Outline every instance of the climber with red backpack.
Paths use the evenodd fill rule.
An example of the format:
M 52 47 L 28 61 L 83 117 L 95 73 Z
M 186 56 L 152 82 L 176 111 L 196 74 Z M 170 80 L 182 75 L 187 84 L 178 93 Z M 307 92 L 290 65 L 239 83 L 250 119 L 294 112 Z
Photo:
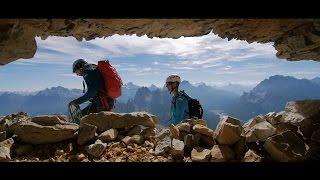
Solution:
M 114 103 L 116 98 L 122 95 L 121 94 L 122 81 L 115 68 L 110 65 L 109 61 L 103 60 L 98 62 L 98 65 L 92 64 L 87 63 L 84 59 L 77 59 L 73 64 L 73 73 L 75 73 L 79 76 L 83 76 L 84 80 L 87 85 L 87 92 L 85 92 L 85 84 L 83 81 L 83 89 L 84 95 L 74 100 L 69 103 L 69 108 L 71 105 L 80 108 L 79 105 L 87 101 L 90 101 L 90 104 L 88 106 L 81 110 L 81 116 L 83 116 L 91 113 L 95 113 L 103 111 L 111 111 L 114 107 Z

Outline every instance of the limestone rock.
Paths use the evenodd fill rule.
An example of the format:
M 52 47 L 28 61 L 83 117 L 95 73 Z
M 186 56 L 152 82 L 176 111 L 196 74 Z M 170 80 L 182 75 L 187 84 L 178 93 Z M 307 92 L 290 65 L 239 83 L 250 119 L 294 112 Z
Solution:
M 211 135 L 211 137 L 198 133 L 197 132 L 194 136 L 194 146 L 199 146 L 210 149 L 215 145 L 215 143 L 214 139 Z
M 142 145 L 144 142 L 144 137 L 140 135 L 133 135 L 130 140 L 130 142 L 138 144 L 138 145 Z
M 207 126 L 206 121 L 202 119 L 187 119 L 182 122 L 190 124 L 191 128 L 192 127 L 197 124 L 204 125 L 202 126 Z
M 264 148 L 271 156 L 275 161 L 286 162 L 301 161 L 305 159 L 306 151 L 307 153 L 306 147 L 303 141 L 291 131 L 290 130 L 284 132 L 280 134 L 278 134 L 268 138 L 264 144 Z
M 313 132 L 319 128 L 320 120 L 320 100 L 306 100 L 302 101 L 292 101 L 288 102 L 285 108 L 285 113 L 282 115 L 284 116 L 283 121 L 285 123 L 290 123 L 299 127 L 299 129 L 302 133 L 304 137 L 309 138 L 310 138 Z
M 233 145 L 232 149 L 234 152 L 237 159 L 242 159 L 242 158 L 248 150 L 248 147 L 246 143 L 246 138 L 243 136 L 241 136 L 240 140 L 234 144 L 234 147 Z
M 267 121 L 263 121 L 261 122 L 256 124 L 247 131 L 249 132 L 246 132 L 246 142 L 264 141 L 269 137 L 275 134 L 276 133 L 276 129 L 268 122 Z
M 4 132 L 0 132 L 0 142 L 6 140 L 6 131 L 2 131 Z
M 43 115 L 41 116 L 36 116 L 31 118 L 31 122 L 33 122 L 40 125 L 45 126 L 52 126 L 58 124 L 70 124 L 64 120 L 66 119 L 63 119 L 63 117 L 55 115 Z
M 134 126 L 128 131 L 127 135 L 130 136 L 136 135 L 140 135 L 141 131 L 141 127 L 137 125 L 135 126 Z
M 320 144 L 320 129 L 319 129 L 313 133 L 311 137 L 311 140 L 315 142 Z
M 200 147 L 195 147 L 191 152 L 191 158 L 193 162 L 208 162 L 210 159 L 211 155 L 211 151 L 209 149 L 205 149 Z
M 260 115 L 258 116 L 257 116 L 251 119 L 243 125 L 244 131 L 247 131 L 254 126 L 259 123 L 266 121 L 266 118 L 264 116 Z
M 131 136 L 125 136 L 124 139 L 123 137 L 121 141 L 127 145 L 131 144 L 129 143 L 134 143 L 140 145 L 142 145 L 144 142 L 144 137 L 140 135 L 135 135 Z
M 176 158 L 183 158 L 184 156 L 184 142 L 177 139 L 173 139 L 172 141 L 172 145 L 171 154 Z
M 11 138 L 8 139 L 0 142 L 0 162 L 6 161 L 10 161 L 11 159 L 11 150 L 14 143 L 14 140 Z
M 282 111 L 277 113 L 275 112 L 270 112 L 265 115 L 266 120 L 271 124 L 274 125 L 281 123 L 283 121 L 283 117 L 284 111 Z
M 92 124 L 93 125 L 97 126 L 98 130 L 97 128 L 98 133 L 101 133 L 109 129 L 114 128 L 119 129 L 117 128 L 122 128 L 129 127 L 137 125 L 142 125 L 142 126 L 154 128 L 157 121 L 157 118 L 153 115 L 149 114 L 145 112 L 123 113 L 117 113 L 106 111 L 102 111 L 104 112 L 96 113 L 92 113 L 83 117 L 80 122 L 80 126 L 84 123 Z
M 182 131 L 190 133 L 191 129 L 191 125 L 188 123 L 180 123 L 182 124 L 178 124 L 177 127 L 179 131 Z
M 84 160 L 85 160 L 86 156 L 82 153 L 78 154 L 75 154 L 70 156 L 69 159 L 70 162 L 80 162 Z
M 293 132 L 297 135 L 301 137 L 302 135 L 302 133 L 300 132 L 298 127 L 290 123 L 279 123 L 273 126 L 276 128 L 276 134 L 279 134 L 288 130 L 292 131 Z
M 86 149 L 87 153 L 94 157 L 100 157 L 103 153 L 106 148 L 107 144 L 102 142 L 101 140 L 96 140 L 96 142 L 95 143 L 88 146 L 87 147 Z
M 32 152 L 33 148 L 32 145 L 26 144 L 18 144 L 20 145 L 15 145 L 14 147 L 14 151 L 17 156 L 21 156 L 29 153 Z
M 127 145 L 130 143 L 131 143 L 131 141 L 132 137 L 128 136 L 126 136 L 120 140 Z
M 79 129 L 77 142 L 79 145 L 83 145 L 94 139 L 96 132 L 97 128 L 96 126 L 85 123 L 81 125 Z
M 224 116 L 220 121 L 217 126 L 215 131 L 216 137 L 217 142 L 222 145 L 231 145 L 235 143 L 239 140 L 240 140 L 240 136 L 242 132 L 243 129 L 239 120 L 236 119 L 229 116 Z
M 143 129 L 141 133 L 142 136 L 146 139 L 150 139 L 150 137 L 154 137 L 155 136 L 155 132 L 154 128 L 145 128 L 147 129 Z
M 226 162 L 234 159 L 235 157 L 235 155 L 231 148 L 225 145 L 214 145 L 212 149 L 211 150 L 211 162 Z
M 198 124 L 196 125 L 194 125 L 192 129 L 193 129 L 193 131 L 204 135 L 209 137 L 213 137 L 213 130 L 210 129 L 202 125 Z
M 191 152 L 195 146 L 194 139 L 194 135 L 192 134 L 186 134 L 188 135 L 184 136 L 185 152 L 186 155 L 190 155 Z
M 171 137 L 175 139 L 179 139 L 179 130 L 176 126 L 175 127 L 172 123 L 169 127 L 171 135 Z
M 155 155 L 162 155 L 171 150 L 171 138 L 170 136 L 166 136 L 161 139 L 162 140 L 157 141 L 157 143 L 155 149 Z
M 27 114 L 27 113 L 22 112 L 18 112 L 18 113 L 11 114 L 4 117 L 0 119 L 0 131 L 7 131 L 8 127 L 14 123 L 18 122 L 19 121 L 25 120 L 29 118 Z
M 104 142 L 108 142 L 116 139 L 118 135 L 118 131 L 115 129 L 110 129 L 106 131 L 99 135 L 98 138 L 99 139 Z
M 0 64 L 5 64 L 21 58 L 25 59 L 32 58 L 36 52 L 37 48 L 35 37 L 38 36 L 45 40 L 48 36 L 72 36 L 81 41 L 82 39 L 89 40 L 99 37 L 107 37 L 116 34 L 122 35 L 125 34 L 129 35 L 136 34 L 137 36 L 148 35 L 146 37 L 173 38 L 197 36 L 201 36 L 212 32 L 223 38 L 245 40 L 250 43 L 255 41 L 261 43 L 268 43 L 273 42 L 279 58 L 290 60 L 298 60 L 311 59 L 319 61 L 318 43 L 319 19 L 240 19 L 235 19 L 71 19 L 1 19 L 0 22 L 1 29 L 0 33 L 2 36 L 0 43 L 2 52 L 0 55 Z
M 155 137 L 157 140 L 160 140 L 166 137 L 170 137 L 170 130 L 168 129 L 161 129 L 160 132 L 157 133 Z
M 8 130 L 14 134 L 16 134 L 19 140 L 26 143 L 35 144 L 41 144 L 54 143 L 74 138 L 79 127 L 78 125 L 69 123 L 67 124 L 58 124 L 51 126 L 43 126 L 33 122 L 29 121 L 19 121 L 9 126 Z
M 245 162 L 260 162 L 262 161 L 262 157 L 258 155 L 253 151 L 252 150 L 248 150 L 245 154 L 242 160 L 240 161 Z

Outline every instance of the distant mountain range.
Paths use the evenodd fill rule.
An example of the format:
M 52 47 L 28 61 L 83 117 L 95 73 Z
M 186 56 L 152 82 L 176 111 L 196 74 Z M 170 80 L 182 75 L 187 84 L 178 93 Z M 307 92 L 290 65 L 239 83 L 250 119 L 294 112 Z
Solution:
M 310 80 L 306 79 L 297 79 L 293 77 L 287 76 L 276 75 L 270 77 L 266 79 L 261 82 L 249 92 L 244 94 L 236 101 L 229 107 L 225 109 L 226 113 L 237 117 L 244 120 L 247 120 L 252 117 L 260 114 L 264 114 L 273 111 L 282 111 L 288 101 L 310 99 L 320 99 L 320 87 L 319 78 L 315 78 Z
M 69 89 L 59 86 L 58 87 L 48 88 L 44 90 L 38 92 L 34 94 L 20 95 L 22 94 L 12 93 L 6 92 L 0 95 L 0 115 L 4 115 L 20 111 L 28 112 L 30 115 L 49 114 L 66 114 L 67 110 L 67 104 L 72 100 L 82 95 L 82 90 L 78 89 Z
M 264 80 L 249 91 L 246 86 L 239 86 L 232 84 L 223 87 L 209 86 L 204 83 L 200 83 L 195 85 L 187 81 L 181 81 L 180 89 L 183 90 L 192 97 L 199 99 L 205 111 L 204 117 L 207 121 L 209 127 L 215 127 L 221 115 L 229 114 L 245 121 L 257 115 L 267 113 L 273 111 L 279 111 L 283 110 L 286 103 L 291 100 L 314 99 L 320 99 L 320 78 L 315 78 L 310 80 L 306 79 L 298 79 L 288 76 L 275 75 Z M 0 92 L 0 116 L 5 115 L 19 111 L 23 111 L 27 112 L 31 115 L 50 114 L 66 114 L 67 108 L 67 104 L 72 100 L 83 95 L 82 89 L 69 89 L 59 86 L 35 92 Z M 167 91 L 165 87 L 160 88 L 154 85 L 147 87 L 141 87 L 130 82 L 123 86 L 122 96 L 117 99 L 115 111 L 120 112 L 146 111 L 156 115 L 162 125 L 168 125 L 171 100 L 172 96 Z M 239 91 L 243 92 L 241 95 Z

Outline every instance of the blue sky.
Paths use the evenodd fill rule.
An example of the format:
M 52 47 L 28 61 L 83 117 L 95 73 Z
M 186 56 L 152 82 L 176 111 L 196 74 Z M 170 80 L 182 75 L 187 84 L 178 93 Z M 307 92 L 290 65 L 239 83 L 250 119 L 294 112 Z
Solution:
M 278 74 L 310 79 L 315 77 L 320 76 L 320 63 L 313 61 L 306 61 L 290 62 L 276 58 L 276 52 L 271 43 L 265 44 L 252 43 L 248 44 L 246 41 L 222 39 L 211 33 L 207 35 L 199 37 L 182 37 L 178 39 L 162 38 L 149 38 L 145 36 L 140 37 L 124 35 L 116 35 L 105 38 L 96 38 L 95 40 L 78 42 L 74 37 L 48 37 L 45 41 L 40 38 L 36 38 L 38 48 L 35 56 L 31 59 L 20 59 L 4 66 L 0 67 L 0 91 L 31 91 L 44 89 L 48 87 L 59 86 L 63 86 L 69 88 L 82 88 L 82 78 L 74 75 L 71 68 L 73 61 L 79 58 L 83 58 L 92 63 L 97 63 L 98 60 L 107 58 L 115 66 L 122 77 L 124 83 L 131 82 L 140 85 L 149 85 L 154 84 L 158 86 L 163 86 L 165 78 L 172 73 L 180 74 L 183 80 L 187 80 L 193 83 L 205 82 L 207 84 L 221 86 L 229 83 L 253 86 L 269 76 Z

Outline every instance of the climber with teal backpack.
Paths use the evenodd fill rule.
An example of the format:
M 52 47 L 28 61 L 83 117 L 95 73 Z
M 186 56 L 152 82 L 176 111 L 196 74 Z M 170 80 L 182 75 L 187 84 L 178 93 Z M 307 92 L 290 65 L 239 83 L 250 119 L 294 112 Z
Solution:
M 108 60 L 104 60 L 98 61 L 98 65 L 88 63 L 82 59 L 77 59 L 73 64 L 73 73 L 75 73 L 79 76 L 83 76 L 84 80 L 87 85 L 87 92 L 85 92 L 85 84 L 83 81 L 83 91 L 84 95 L 70 102 L 68 108 L 69 120 L 78 124 L 79 124 L 80 118 L 91 113 L 97 113 L 103 111 L 111 111 L 114 107 L 115 99 L 121 96 L 122 81 L 120 77 L 114 67 L 112 67 Z M 90 100 L 90 104 L 88 106 L 81 110 L 79 105 Z
M 183 91 L 179 91 L 179 85 L 181 81 L 181 79 L 177 74 L 173 74 L 166 78 L 166 86 L 169 93 L 173 95 L 171 103 L 171 118 L 170 116 L 171 123 L 175 125 L 180 123 L 181 122 L 186 119 L 193 118 L 201 119 L 203 115 L 203 110 L 200 103 L 197 99 L 194 99 L 189 96 Z

